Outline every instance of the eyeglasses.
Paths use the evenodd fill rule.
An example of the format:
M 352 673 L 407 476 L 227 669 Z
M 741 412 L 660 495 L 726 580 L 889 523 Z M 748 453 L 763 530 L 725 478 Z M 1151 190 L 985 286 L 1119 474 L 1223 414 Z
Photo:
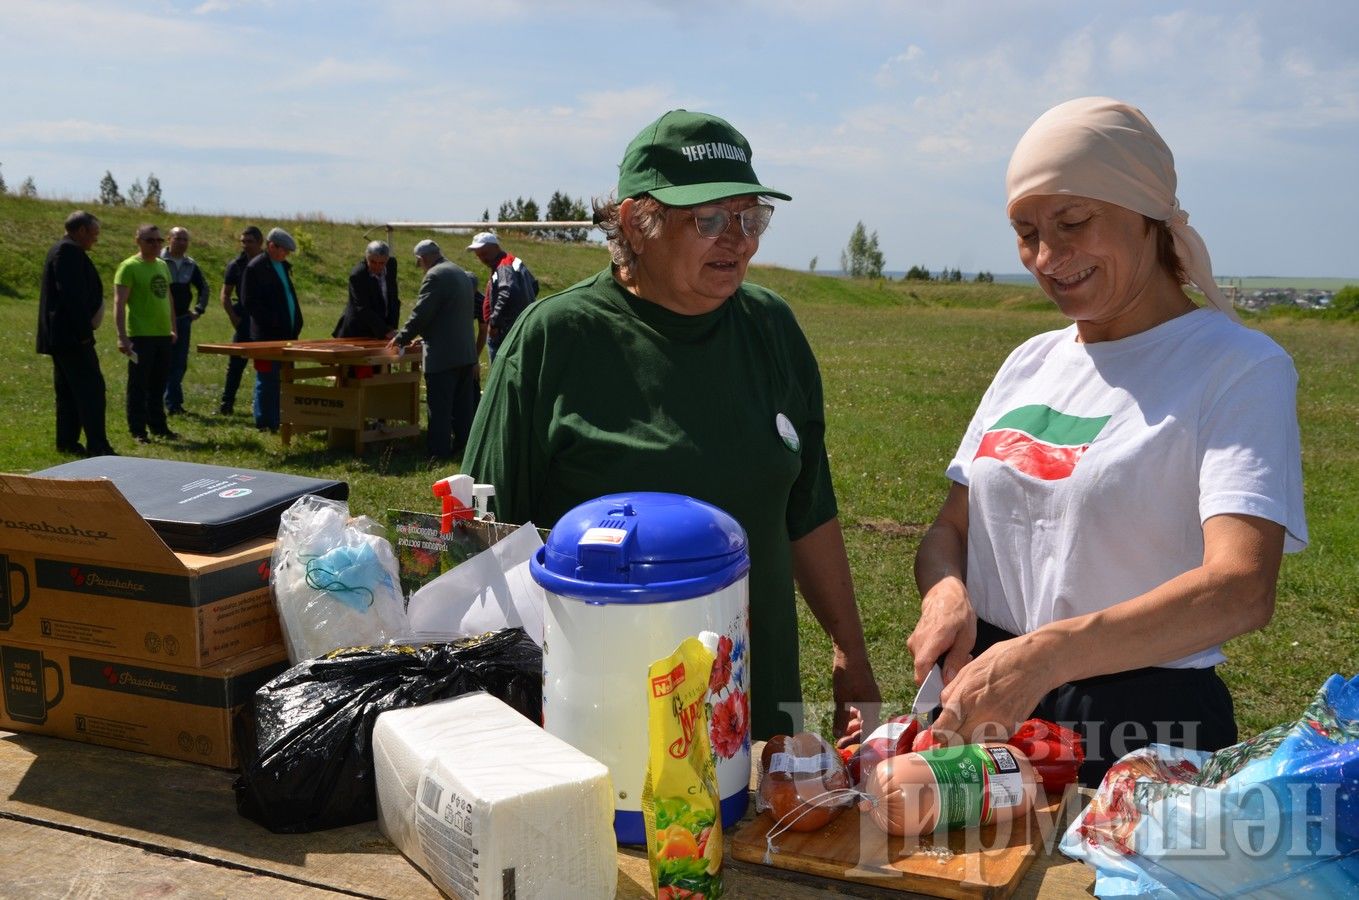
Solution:
M 774 209 L 770 204 L 757 204 L 736 212 L 720 206 L 702 206 L 694 208 L 690 211 L 698 233 L 704 239 L 716 239 L 726 232 L 733 218 L 739 219 L 741 231 L 745 236 L 758 237 L 764 233 L 770 222 Z
M 156 244 L 161 244 L 165 243 L 165 239 L 162 237 L 148 237 L 139 239 L 141 243 Z

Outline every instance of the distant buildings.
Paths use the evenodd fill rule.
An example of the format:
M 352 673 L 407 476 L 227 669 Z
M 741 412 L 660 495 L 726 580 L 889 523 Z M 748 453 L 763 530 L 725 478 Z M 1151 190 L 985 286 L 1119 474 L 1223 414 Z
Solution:
M 1327 309 L 1332 303 L 1333 291 L 1321 289 L 1275 288 L 1246 291 L 1229 285 L 1223 287 L 1225 293 L 1234 299 L 1237 305 L 1244 309 L 1261 310 L 1274 306 L 1285 305 L 1305 309 Z

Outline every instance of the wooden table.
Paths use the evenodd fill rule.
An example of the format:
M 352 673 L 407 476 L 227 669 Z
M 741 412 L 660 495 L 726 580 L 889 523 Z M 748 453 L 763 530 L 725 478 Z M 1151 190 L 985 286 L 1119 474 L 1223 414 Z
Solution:
M 383 837 L 375 823 L 298 835 L 276 835 L 237 814 L 232 790 L 233 772 L 43 736 L 0 731 L 0 895 L 9 898 L 108 897 L 216 897 L 278 899 L 328 897 L 439 898 L 440 892 Z M 729 898 L 804 898 L 846 896 L 899 900 L 912 894 L 788 873 L 728 860 L 726 887 Z M 1014 896 L 1021 898 L 1089 898 L 1092 870 L 1053 851 L 1037 858 Z M 652 897 L 647 860 L 640 852 L 620 849 L 617 897 L 635 900 Z
M 399 355 L 388 349 L 385 339 L 325 339 L 196 345 L 200 353 L 238 356 L 280 364 L 280 438 L 286 447 L 296 431 L 327 430 L 331 447 L 351 446 L 356 455 L 361 455 L 368 443 L 418 436 L 422 355 L 420 343 L 414 343 Z

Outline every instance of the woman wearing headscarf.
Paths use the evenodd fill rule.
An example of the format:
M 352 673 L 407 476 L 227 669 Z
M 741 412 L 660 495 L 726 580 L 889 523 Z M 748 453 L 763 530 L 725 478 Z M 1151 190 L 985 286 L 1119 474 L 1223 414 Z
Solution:
M 1231 695 L 1215 671 L 1226 640 L 1266 626 L 1272 614 L 1281 555 L 1306 546 L 1294 372 L 1291 358 L 1270 338 L 1244 327 L 1213 281 L 1208 251 L 1176 199 L 1177 179 L 1170 150 L 1140 110 L 1108 98 L 1084 98 L 1061 104 L 1041 116 L 1019 141 L 1007 171 L 1007 209 L 1023 264 L 1072 325 L 1030 339 L 1010 354 L 986 392 L 946 473 L 953 483 L 941 511 L 922 541 L 915 567 L 923 610 L 909 642 L 919 683 L 938 662 L 947 686 L 936 729 L 969 737 L 1007 731 L 1031 715 L 1077 726 L 1087 740 L 1082 782 L 1093 785 L 1121 754 L 1153 741 L 1212 751 L 1237 740 Z M 1197 285 L 1211 305 L 1199 308 L 1183 290 Z
M 747 267 L 774 212 L 768 198 L 791 198 L 758 182 L 748 141 L 726 121 L 704 113 L 671 110 L 642 130 L 623 154 L 615 199 L 595 203 L 596 221 L 606 233 L 613 264 L 588 280 L 531 305 L 504 338 L 473 425 L 463 470 L 494 486 L 497 517 L 547 527 L 579 503 L 620 491 L 668 491 L 706 500 L 731 514 L 746 530 L 750 549 L 751 734 L 756 740 L 801 728 L 801 697 L 794 581 L 832 643 L 837 735 L 845 730 L 848 702 L 878 700 L 855 599 L 828 464 L 821 380 L 815 358 L 788 305 L 776 294 L 745 282 Z

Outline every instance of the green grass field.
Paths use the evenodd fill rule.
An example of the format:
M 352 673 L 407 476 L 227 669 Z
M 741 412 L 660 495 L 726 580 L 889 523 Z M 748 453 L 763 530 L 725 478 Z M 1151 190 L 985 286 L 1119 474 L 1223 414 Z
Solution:
M 788 298 L 818 354 L 825 383 L 831 460 L 857 588 L 875 666 L 889 703 L 903 707 L 913 694 L 904 642 L 919 612 L 911 571 L 918 539 L 946 492 L 944 469 L 983 389 L 1009 350 L 1024 338 L 1064 323 L 1034 287 L 1008 285 L 857 282 L 756 266 L 750 277 Z M 1301 377 L 1299 400 L 1311 547 L 1285 560 L 1275 618 L 1266 630 L 1231 642 L 1223 673 L 1235 693 L 1242 730 L 1249 734 L 1297 714 L 1329 673 L 1355 674 L 1359 639 L 1359 383 L 1359 328 L 1353 322 L 1266 318 L 1257 324 L 1292 353 Z M 417 445 L 386 446 L 361 459 L 327 449 L 321 434 L 302 436 L 286 452 L 275 437 L 255 433 L 248 413 L 250 376 L 230 420 L 215 415 L 226 360 L 220 357 L 192 357 L 185 387 L 188 414 L 172 421 L 182 440 L 152 445 L 138 454 L 344 478 L 352 484 L 352 511 L 378 516 L 387 508 L 436 510 L 429 484 L 449 472 L 429 467 Z M 0 328 L 13 352 L 12 363 L 0 370 L 0 463 L 6 471 L 29 472 L 65 461 L 54 448 L 50 362 L 33 352 L 38 277 L 45 251 L 59 236 L 68 205 L 0 196 Z M 348 269 L 360 258 L 370 226 L 308 220 L 286 224 L 304 247 L 293 259 L 308 337 L 328 336 L 343 306 Z M 508 247 L 529 262 L 547 295 L 604 266 L 603 248 L 543 243 L 506 236 Z M 154 220 L 164 228 L 183 223 L 195 236 L 192 249 L 216 290 L 245 218 L 161 215 Z M 105 224 L 93 254 L 111 298 L 113 269 L 132 251 L 137 211 L 97 210 Z M 114 350 L 111 308 L 99 344 L 109 391 L 109 433 L 116 448 L 133 453 L 121 410 L 126 367 Z M 466 236 L 397 232 L 404 303 L 413 298 L 418 276 L 408 250 L 425 235 L 440 241 L 449 257 L 481 277 L 485 272 L 465 250 Z M 802 659 L 808 700 L 829 700 L 828 644 L 804 609 Z M 227 318 L 215 301 L 193 330 L 194 342 L 229 340 Z

